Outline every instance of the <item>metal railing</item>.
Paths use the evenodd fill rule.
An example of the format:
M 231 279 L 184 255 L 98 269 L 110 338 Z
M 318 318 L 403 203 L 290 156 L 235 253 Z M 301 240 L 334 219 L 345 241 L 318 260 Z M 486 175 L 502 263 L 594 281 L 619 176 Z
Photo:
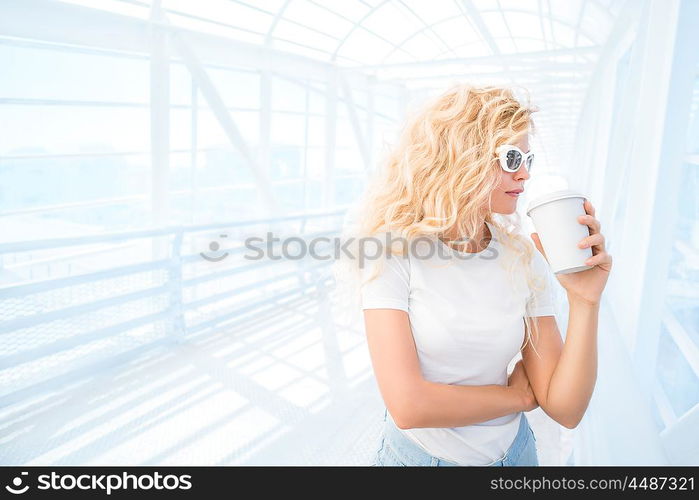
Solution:
M 249 260 L 243 240 L 245 235 L 262 235 L 269 230 L 276 237 L 297 236 L 305 239 L 321 236 L 329 237 L 339 232 L 343 211 L 306 213 L 277 218 L 156 229 L 0 244 L 0 270 L 6 285 L 0 289 L 0 407 L 93 373 L 101 368 L 131 360 L 144 351 L 187 340 L 263 311 L 274 314 L 275 305 L 317 292 L 332 278 L 329 268 L 332 259 L 312 263 L 309 259 L 271 259 Z M 30 278 L 32 262 L 48 268 L 39 279 Z M 212 249 L 226 256 L 218 262 L 211 262 L 203 257 Z M 225 240 L 225 245 L 210 247 L 201 243 L 207 238 Z M 13 266 L 6 257 L 20 254 L 25 256 L 24 261 Z M 72 266 L 64 266 L 72 258 Z

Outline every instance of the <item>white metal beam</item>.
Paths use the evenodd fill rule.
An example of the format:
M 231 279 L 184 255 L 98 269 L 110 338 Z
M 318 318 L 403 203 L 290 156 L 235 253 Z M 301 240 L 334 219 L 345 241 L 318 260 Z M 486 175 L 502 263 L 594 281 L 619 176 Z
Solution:
M 408 69 L 422 67 L 458 65 L 462 65 L 466 63 L 483 64 L 488 64 L 521 63 L 529 59 L 551 59 L 560 56 L 565 56 L 579 54 L 592 54 L 596 55 L 600 50 L 601 46 L 569 48 L 549 51 L 537 51 L 508 54 L 490 55 L 433 60 L 402 63 L 373 65 L 360 65 L 348 67 L 357 70 L 377 70 L 400 69 Z
M 461 0 L 460 4 L 465 10 L 468 19 L 481 37 L 489 47 L 493 55 L 497 56 L 501 54 L 500 50 L 496 42 L 482 18 L 480 12 L 473 4 L 471 0 Z
M 367 172 L 370 168 L 370 156 L 362 128 L 359 120 L 351 90 L 343 74 L 340 72 L 338 76 L 344 94 L 346 106 L 357 144 L 364 163 L 364 167 Z
M 170 94 L 169 45 L 168 34 L 156 25 L 151 25 L 150 35 L 151 39 L 150 78 L 150 99 L 151 165 L 150 185 L 151 197 L 151 224 L 157 228 L 169 224 L 170 205 L 169 186 L 170 142 Z M 156 0 L 153 4 L 151 10 L 151 18 L 155 20 L 160 17 L 160 1 Z M 154 258 L 162 258 L 165 251 L 160 242 L 154 241 Z
M 338 100 L 337 91 L 337 70 L 328 70 L 325 109 L 326 107 L 325 130 L 325 160 L 323 184 L 323 208 L 327 209 L 335 206 L 335 170 L 337 111 Z
M 453 56 L 457 55 L 453 52 L 453 48 L 439 35 L 438 31 L 434 29 L 434 25 L 430 25 L 409 6 L 405 2 L 404 0 L 399 0 L 398 4 L 402 6 L 403 9 L 409 13 L 419 22 L 423 25 L 423 29 L 419 31 L 421 33 L 426 30 L 430 32 L 442 45 L 447 51 L 452 52 Z M 400 50 L 405 42 L 405 40 L 397 45 L 399 47 L 393 49 L 389 55 L 394 53 L 396 50 Z
M 285 0 L 284 4 L 280 7 L 275 16 L 266 35 L 265 40 L 265 45 L 269 46 L 270 45 L 278 22 L 282 19 L 285 12 L 287 8 L 291 1 L 292 0 Z
M 404 78 L 400 78 L 401 81 L 438 80 L 438 79 L 473 78 L 508 76 L 514 76 L 519 78 L 528 72 L 536 72 L 537 76 L 549 79 L 558 77 L 555 75 L 543 75 L 546 73 L 561 73 L 566 74 L 582 72 L 586 72 L 591 73 L 597 66 L 593 64 L 579 65 L 573 65 L 573 63 L 564 63 L 558 64 L 552 63 L 540 64 L 542 65 L 525 66 L 507 71 L 497 71 L 483 72 L 475 71 L 469 72 L 467 66 L 463 67 L 457 72 L 422 74 L 406 74 Z M 574 77 L 576 81 L 580 81 L 580 77 Z
M 130 54 L 144 55 L 150 53 L 150 41 L 147 34 L 147 27 L 150 21 L 72 4 L 42 0 L 3 0 L 0 21 L 0 32 L 3 36 L 29 40 L 37 39 L 80 47 L 91 47 Z M 196 53 L 206 54 L 206 64 L 218 64 L 222 66 L 269 70 L 305 78 L 324 80 L 327 68 L 334 67 L 330 63 L 260 45 L 242 42 L 232 39 L 169 25 L 163 24 L 163 29 L 172 32 L 184 33 L 190 45 Z
M 549 46 L 549 41 L 544 28 L 544 20 L 545 18 L 543 13 L 542 2 L 544 0 L 538 0 L 538 4 L 537 7 L 540 25 L 541 33 L 542 31 L 542 36 L 546 50 L 548 50 L 552 47 Z M 553 36 L 553 29 L 552 34 Z
M 331 55 L 331 59 L 334 63 L 337 59 L 339 52 L 343 46 L 356 30 L 363 29 L 371 33 L 371 34 L 397 49 L 398 49 L 397 45 L 391 41 L 372 31 L 366 28 L 362 25 L 365 19 L 371 16 L 376 11 L 391 0 L 383 0 L 370 8 L 362 17 L 354 21 L 333 11 L 326 6 L 317 3 L 315 4 L 330 11 L 349 22 L 353 23 L 352 27 L 338 43 Z
M 257 166 L 264 174 L 269 179 L 271 179 L 271 143 L 272 111 L 271 107 L 272 91 L 272 77 L 269 71 L 265 70 L 260 72 L 259 84 L 260 98 L 259 125 L 259 130 Z M 262 192 L 258 190 L 258 203 L 263 203 Z
M 190 150 L 190 208 L 191 212 L 190 223 L 194 224 L 198 222 L 196 216 L 198 212 L 199 192 L 199 179 L 197 174 L 198 148 L 198 114 L 199 110 L 198 97 L 198 88 L 195 80 L 191 77 L 191 104 L 190 117 L 191 121 Z

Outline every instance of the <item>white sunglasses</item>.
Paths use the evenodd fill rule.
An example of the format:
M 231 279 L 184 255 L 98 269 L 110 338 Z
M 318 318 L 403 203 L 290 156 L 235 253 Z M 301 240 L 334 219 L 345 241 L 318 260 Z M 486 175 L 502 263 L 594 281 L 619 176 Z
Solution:
M 531 150 L 527 153 L 522 152 L 521 149 L 513 145 L 506 144 L 497 148 L 498 159 L 503 170 L 510 173 L 516 172 L 523 163 L 527 171 L 530 171 L 534 160 L 534 154 Z

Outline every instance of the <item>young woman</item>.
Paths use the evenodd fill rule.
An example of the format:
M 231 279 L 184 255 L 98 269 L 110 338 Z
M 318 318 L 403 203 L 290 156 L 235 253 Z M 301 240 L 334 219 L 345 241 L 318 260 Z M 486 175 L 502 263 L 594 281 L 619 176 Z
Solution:
M 584 201 L 585 213 L 577 222 L 588 226 L 590 234 L 578 244 L 593 249 L 589 270 L 555 277 L 567 292 L 570 316 L 564 344 L 557 326 L 552 302 L 550 272 L 537 234 L 524 237 L 516 207 L 534 162 L 528 136 L 535 131 L 531 115 L 536 109 L 523 105 L 508 88 L 457 86 L 431 101 L 410 118 L 397 143 L 361 200 L 355 224 L 344 232 L 353 242 L 355 267 L 368 345 L 376 380 L 386 407 L 384 427 L 373 464 L 378 465 L 538 465 L 534 436 L 524 413 L 540 406 L 553 420 L 570 429 L 579 425 L 595 386 L 597 361 L 596 343 L 599 302 L 613 264 L 590 201 Z M 507 367 L 520 350 L 522 358 L 508 377 Z M 369 241 L 375 243 L 370 255 L 365 246 Z

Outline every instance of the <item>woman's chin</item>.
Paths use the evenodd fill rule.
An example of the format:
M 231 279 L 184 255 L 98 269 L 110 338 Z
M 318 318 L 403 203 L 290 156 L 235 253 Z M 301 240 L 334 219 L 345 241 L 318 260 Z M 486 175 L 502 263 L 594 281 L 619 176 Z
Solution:
M 510 206 L 494 207 L 493 212 L 504 215 L 510 215 L 516 212 L 516 206 L 517 208 L 516 202 L 509 205 Z

